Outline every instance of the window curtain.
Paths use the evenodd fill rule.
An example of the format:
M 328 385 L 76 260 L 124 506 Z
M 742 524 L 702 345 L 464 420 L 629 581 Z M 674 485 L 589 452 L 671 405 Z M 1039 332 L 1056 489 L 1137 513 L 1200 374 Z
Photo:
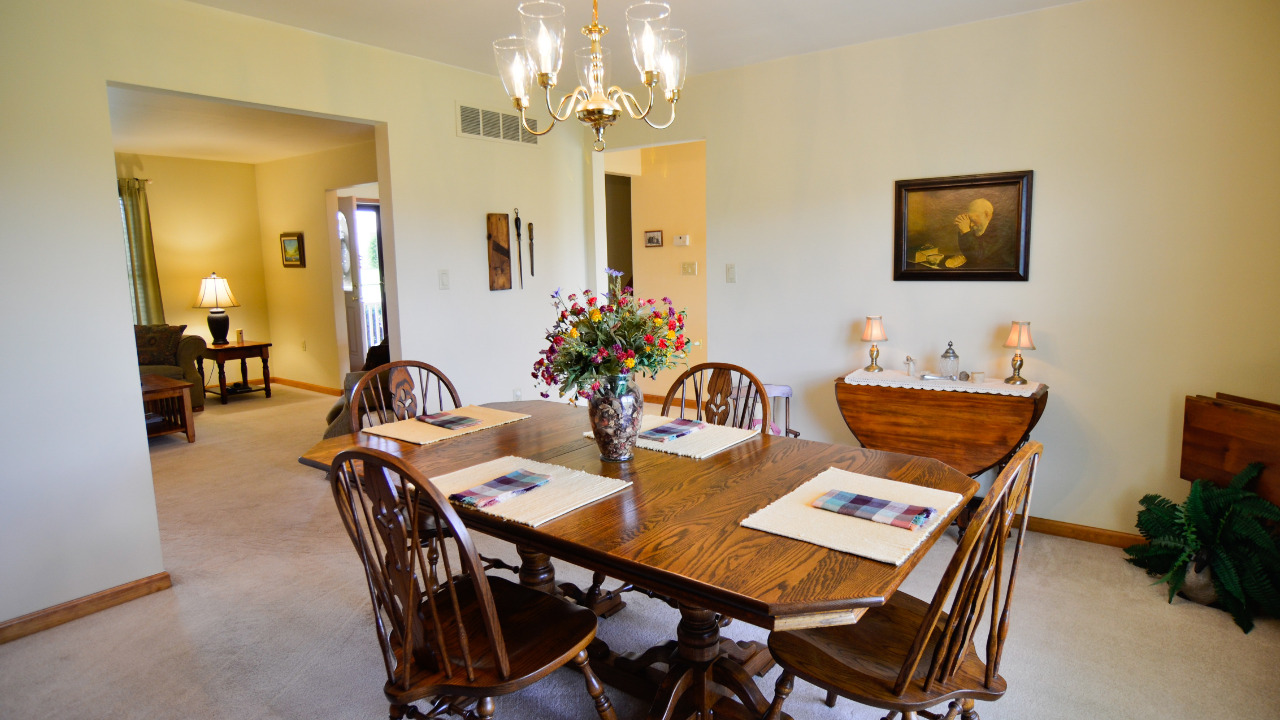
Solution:
M 131 300 L 135 324 L 142 325 L 165 324 L 150 222 L 145 180 L 132 178 L 117 178 L 127 250 L 127 263 Z

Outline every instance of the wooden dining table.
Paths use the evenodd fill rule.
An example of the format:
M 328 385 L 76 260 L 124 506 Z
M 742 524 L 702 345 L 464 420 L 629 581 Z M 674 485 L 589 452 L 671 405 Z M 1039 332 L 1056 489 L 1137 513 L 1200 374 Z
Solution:
M 298 460 L 325 471 L 339 452 L 354 447 L 378 448 L 404 459 L 429 478 L 509 455 L 630 481 L 628 488 L 534 528 L 463 507 L 459 512 L 470 529 L 515 543 L 521 559 L 520 582 L 548 592 L 561 592 L 585 600 L 599 600 L 599 582 L 605 575 L 669 600 L 680 612 L 675 641 L 640 653 L 618 654 L 598 639 L 591 660 L 606 682 L 634 695 L 653 698 L 648 717 L 654 720 L 691 717 L 763 718 L 769 705 L 751 677 L 772 665 L 763 646 L 722 639 L 719 628 L 731 618 L 772 630 L 854 623 L 868 609 L 885 603 L 978 488 L 976 482 L 938 460 L 782 436 L 760 435 L 701 460 L 641 448 L 626 462 L 602 461 L 594 441 L 583 434 L 589 427 L 586 409 L 543 400 L 490 404 L 494 408 L 531 415 L 527 419 L 427 445 L 415 445 L 362 432 L 323 440 Z M 958 493 L 964 498 L 909 558 L 896 566 L 741 526 L 741 521 L 830 467 Z M 596 571 L 596 586 L 590 591 L 556 585 L 552 557 Z

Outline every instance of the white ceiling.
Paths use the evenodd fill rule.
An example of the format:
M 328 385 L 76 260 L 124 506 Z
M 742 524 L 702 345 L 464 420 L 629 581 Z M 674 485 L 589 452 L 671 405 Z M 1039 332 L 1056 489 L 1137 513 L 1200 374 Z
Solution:
M 785 57 L 1062 5 L 1076 0 L 666 0 L 671 7 L 671 25 L 688 31 L 690 75 L 728 69 Z M 193 0 L 197 3 L 389 49 L 496 76 L 491 42 L 495 39 L 520 32 L 515 0 Z M 639 0 L 603 0 L 600 4 L 601 23 L 612 29 L 606 40 L 616 58 L 630 58 L 626 47 L 625 8 Z M 591 0 L 559 0 L 566 6 L 569 30 L 565 48 L 585 46 L 585 40 L 572 29 L 590 22 Z
M 766 61 L 1066 4 L 1077 0 L 670 0 L 672 26 L 688 30 L 690 75 L 746 66 Z M 108 90 L 116 152 L 258 163 L 340 147 L 373 138 L 370 126 L 149 90 L 113 87 Z M 495 76 L 492 40 L 520 32 L 515 0 L 191 0 L 200 4 L 396 51 Z M 606 39 L 615 59 L 630 69 L 624 20 L 625 8 L 636 0 L 604 0 L 600 21 L 613 29 Z M 570 27 L 590 22 L 590 0 L 561 0 L 567 9 Z M 613 70 L 615 81 L 626 85 L 623 66 Z M 586 42 L 572 30 L 566 44 Z

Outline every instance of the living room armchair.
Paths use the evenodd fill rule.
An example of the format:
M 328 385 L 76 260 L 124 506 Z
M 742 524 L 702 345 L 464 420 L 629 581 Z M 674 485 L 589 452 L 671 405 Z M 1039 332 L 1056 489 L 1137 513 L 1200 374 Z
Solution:
M 191 382 L 191 404 L 193 410 L 202 410 L 206 402 L 203 381 L 196 364 L 200 354 L 207 346 L 206 341 L 200 336 L 182 334 L 187 326 L 151 325 L 134 325 L 139 361 L 139 375 L 157 375 Z

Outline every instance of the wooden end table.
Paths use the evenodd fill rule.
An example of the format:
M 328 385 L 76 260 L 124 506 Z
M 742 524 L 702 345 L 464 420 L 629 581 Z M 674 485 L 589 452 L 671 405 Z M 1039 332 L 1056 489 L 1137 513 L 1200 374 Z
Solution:
M 217 364 L 219 379 L 219 388 L 218 393 L 221 399 L 221 404 L 227 404 L 229 396 L 259 391 L 263 391 L 267 398 L 271 398 L 271 391 L 269 367 L 269 347 L 273 344 L 268 342 L 245 341 L 207 346 L 197 358 L 202 384 L 206 384 L 203 359 L 211 359 Z M 247 360 L 250 356 L 261 359 L 263 380 L 263 388 L 252 387 L 247 381 Z M 226 361 L 240 359 L 241 381 L 228 386 L 226 379 L 225 365 Z
M 185 433 L 189 443 L 194 441 L 195 435 L 190 393 L 193 383 L 156 375 L 144 375 L 141 380 L 144 408 L 149 415 L 147 423 L 147 436 L 152 437 L 174 433 Z

